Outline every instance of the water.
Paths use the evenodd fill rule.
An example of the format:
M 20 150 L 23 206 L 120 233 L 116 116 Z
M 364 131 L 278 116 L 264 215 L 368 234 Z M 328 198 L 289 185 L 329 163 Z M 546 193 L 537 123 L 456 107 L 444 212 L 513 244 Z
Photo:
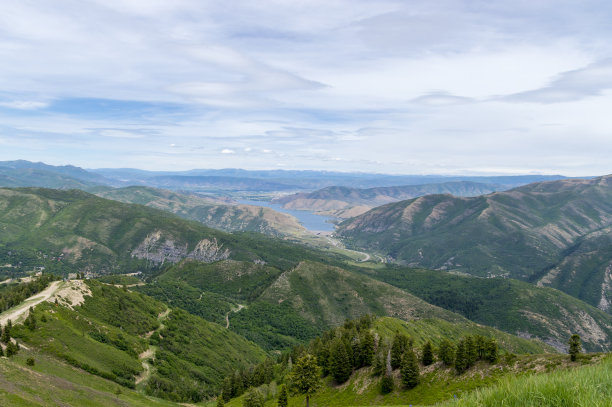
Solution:
M 291 210 L 285 209 L 279 204 L 275 204 L 265 201 L 241 200 L 236 201 L 242 204 L 265 207 L 284 213 L 292 215 L 298 219 L 304 228 L 314 232 L 333 232 L 336 226 L 328 221 L 336 220 L 334 218 L 315 214 L 311 212 L 299 210 Z

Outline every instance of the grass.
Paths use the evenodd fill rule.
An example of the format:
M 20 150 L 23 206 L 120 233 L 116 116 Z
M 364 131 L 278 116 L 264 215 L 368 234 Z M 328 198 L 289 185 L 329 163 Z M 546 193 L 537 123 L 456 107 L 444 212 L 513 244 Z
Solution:
M 498 384 L 489 388 L 481 389 L 465 396 L 456 401 L 444 403 L 440 406 L 481 407 L 493 406 L 516 407 L 571 407 L 605 407 L 612 406 L 612 357 L 608 357 L 598 365 L 584 367 L 569 371 L 556 371 L 543 375 L 535 375 L 524 377 L 511 377 L 505 378 Z
M 551 343 L 565 344 L 573 332 L 585 332 L 581 335 L 585 348 L 589 351 L 600 351 L 609 349 L 612 342 L 612 316 L 558 290 L 546 287 L 537 287 L 528 283 L 511 279 L 497 278 L 479 278 L 437 271 L 390 266 L 383 269 L 354 269 L 357 271 L 405 290 L 430 303 L 460 314 L 473 321 L 511 333 L 524 332 Z M 596 323 L 605 336 L 592 335 L 591 323 Z
M 148 396 L 123 387 L 119 387 L 116 383 L 84 372 L 42 353 L 22 348 L 18 354 L 9 359 L 3 359 L 0 363 L 0 405 L 8 407 L 17 406 L 29 406 L 53 407 L 61 405 L 94 407 L 123 406 L 145 407 L 149 406 L 170 407 L 178 404 Z M 30 357 L 35 358 L 35 366 L 27 366 L 25 360 Z M 120 394 L 115 393 L 120 389 Z
M 567 355 L 520 355 L 508 362 L 503 361 L 493 366 L 480 361 L 464 374 L 457 376 L 453 368 L 442 368 L 438 362 L 435 369 L 421 367 L 420 385 L 411 390 L 402 389 L 398 371 L 394 372 L 395 390 L 385 396 L 380 393 L 379 378 L 371 376 L 371 368 L 359 369 L 346 384 L 338 386 L 327 379 L 322 389 L 311 398 L 310 406 L 315 407 L 379 406 L 419 406 L 428 405 L 477 407 L 490 406 L 507 406 L 511 407 L 536 406 L 564 407 L 569 406 L 600 407 L 612 405 L 609 400 L 612 389 L 612 358 L 608 355 L 602 362 L 599 354 L 586 355 L 578 363 L 569 363 Z M 264 394 L 268 394 L 267 407 L 276 407 L 275 393 L 279 386 L 269 385 L 262 388 Z M 303 396 L 294 395 L 289 400 L 289 407 L 302 407 L 306 404 Z M 242 407 L 242 396 L 227 402 L 226 407 Z M 210 407 L 216 405 L 211 402 L 201 404 Z

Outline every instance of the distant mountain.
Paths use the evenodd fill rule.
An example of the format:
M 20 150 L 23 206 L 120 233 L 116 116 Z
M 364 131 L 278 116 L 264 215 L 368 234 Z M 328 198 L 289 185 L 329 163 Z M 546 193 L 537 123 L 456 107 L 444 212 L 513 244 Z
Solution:
M 612 223 L 612 175 L 590 179 L 571 179 L 531 184 L 503 192 L 497 192 L 486 196 L 463 198 L 446 195 L 431 195 L 378 207 L 342 223 L 336 233 L 354 246 L 367 248 L 386 255 L 390 261 L 408 265 L 447 270 L 457 270 L 480 276 L 507 276 L 559 288 L 603 309 L 609 310 L 608 304 L 612 296 L 610 289 L 610 266 L 612 262 L 609 234 Z
M 167 175 L 165 176 L 157 176 L 145 179 L 146 184 L 158 187 L 177 189 L 200 190 L 230 190 L 253 191 L 272 191 L 295 190 L 299 188 L 294 185 L 251 178 L 219 176 L 198 176 L 176 175 Z
M 217 199 L 186 193 L 186 194 L 147 187 L 133 186 L 129 187 L 103 191 L 96 194 L 101 197 L 127 203 L 135 203 L 174 213 L 181 217 L 198 221 L 210 227 L 227 231 L 246 231 L 257 232 L 275 236 L 298 235 L 306 231 L 293 216 L 275 211 L 269 208 L 246 205 L 232 205 Z
M 276 185 L 279 191 L 287 191 L 289 185 L 295 190 L 311 191 L 332 186 L 347 186 L 357 188 L 389 187 L 400 185 L 416 185 L 465 181 L 490 184 L 502 185 L 509 188 L 527 184 L 533 182 L 562 179 L 566 177 L 558 175 L 497 176 L 450 176 L 428 175 L 395 175 L 371 173 L 301 170 L 255 170 L 233 169 L 196 169 L 185 171 L 147 171 L 127 168 L 119 169 L 91 169 L 90 171 L 111 179 L 132 185 L 143 185 L 165 187 L 170 187 L 170 182 L 187 184 L 190 179 L 192 184 L 204 181 L 198 181 L 197 177 L 210 178 L 219 184 L 224 178 L 227 184 L 233 179 L 244 179 L 266 181 L 268 186 Z M 183 180 L 179 179 L 173 180 L 166 177 L 196 177 Z M 150 178 L 162 177 L 162 181 L 151 182 Z M 167 183 L 162 186 L 161 182 Z
M 14 161 L 0 161 L 0 186 L 7 187 L 35 187 L 58 188 L 64 189 L 75 188 L 83 189 L 103 185 L 114 185 L 116 182 L 97 174 L 89 172 L 81 168 L 69 165 L 63 166 L 54 166 L 45 164 L 40 162 L 36 163 L 23 160 L 18 160 Z
M 457 196 L 476 196 L 507 189 L 505 185 L 487 184 L 468 181 L 443 182 L 442 183 L 385 187 L 362 189 L 339 186 L 328 187 L 309 193 L 298 193 L 278 198 L 272 202 L 281 204 L 287 209 L 312 211 L 341 218 L 347 218 L 356 216 L 366 212 L 373 207 L 430 194 L 449 194 Z

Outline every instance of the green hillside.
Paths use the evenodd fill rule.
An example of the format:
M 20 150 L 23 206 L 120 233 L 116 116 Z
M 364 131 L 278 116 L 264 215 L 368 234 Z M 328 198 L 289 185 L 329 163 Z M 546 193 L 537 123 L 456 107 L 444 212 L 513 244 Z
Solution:
M 105 199 L 77 190 L 65 191 L 29 188 L 25 189 L 0 189 L 0 262 L 16 263 L 25 262 L 34 266 L 44 266 L 51 270 L 76 270 L 99 274 L 114 272 L 125 272 L 153 269 L 188 258 L 208 262 L 229 258 L 252 261 L 264 261 L 282 268 L 292 267 L 304 258 L 319 259 L 330 259 L 325 254 L 296 245 L 256 234 L 230 234 L 205 227 L 200 222 L 187 221 L 167 212 L 133 204 L 127 204 Z
M 297 219 L 287 214 L 281 213 L 268 208 L 245 205 L 232 205 L 226 202 L 216 201 L 211 198 L 204 198 L 195 194 L 184 194 L 161 189 L 137 186 L 128 187 L 104 191 L 96 194 L 101 197 L 127 203 L 135 203 L 170 212 L 187 219 L 198 221 L 210 227 L 227 231 L 244 231 L 257 232 L 275 236 L 298 235 L 305 232 L 304 228 L 300 225 Z
M 585 363 L 598 363 L 599 355 L 582 356 L 579 363 L 570 363 L 567 355 L 543 353 L 551 349 L 540 343 L 520 338 L 474 324 L 456 323 L 434 319 L 405 322 L 391 317 L 379 318 L 363 317 L 357 320 L 346 321 L 342 326 L 329 330 L 305 346 L 296 347 L 282 358 L 274 369 L 275 375 L 262 383 L 255 385 L 268 401 L 265 406 L 275 406 L 281 384 L 291 382 L 291 371 L 299 363 L 302 356 L 310 354 L 316 357 L 316 362 L 323 374 L 322 386 L 310 399 L 311 406 L 423 405 L 434 404 L 477 389 L 494 384 L 510 376 L 575 367 Z M 446 340 L 451 346 L 469 340 L 474 349 L 485 349 L 477 344 L 494 343 L 499 355 L 491 357 L 477 356 L 466 370 L 459 372 L 452 361 L 447 366 L 438 356 L 441 343 Z M 406 387 L 402 381 L 403 374 L 401 356 L 413 352 L 421 360 L 425 342 L 433 343 L 433 361 L 425 363 L 418 362 L 418 383 L 412 388 Z M 243 390 L 236 391 L 228 382 L 224 386 L 225 395 L 233 394 L 227 406 L 240 406 L 245 396 L 241 395 Z M 304 397 L 295 393 L 289 400 L 289 406 L 304 406 Z M 382 378 L 389 375 L 394 387 L 389 391 L 382 391 Z M 391 366 L 386 366 L 386 355 L 390 355 Z
M 460 198 L 447 195 L 432 195 L 382 206 L 342 223 L 336 233 L 352 245 L 370 249 L 385 255 L 391 261 L 407 265 L 446 270 L 457 270 L 479 276 L 506 276 L 559 288 L 584 300 L 595 306 L 606 308 L 610 293 L 607 269 L 611 261 L 607 228 L 612 222 L 612 175 L 586 180 L 574 179 L 531 184 L 508 191 L 472 198 Z
M 140 389 L 146 393 L 175 401 L 198 401 L 217 392 L 224 376 L 232 371 L 261 361 L 267 356 L 259 347 L 219 325 L 205 321 L 180 309 L 170 309 L 164 304 L 143 295 L 92 280 L 85 282 L 77 280 L 55 293 L 56 302 L 43 302 L 35 308 L 36 328 L 32 329 L 23 325 L 15 325 L 11 334 L 27 349 L 61 361 L 99 377 L 110 380 L 123 387 Z
M 561 350 L 566 348 L 567 338 L 573 333 L 579 333 L 585 343 L 585 348 L 591 351 L 608 351 L 612 345 L 612 316 L 569 295 L 554 289 L 536 286 L 516 280 L 499 278 L 487 279 L 436 271 L 391 267 L 365 271 L 366 275 L 379 279 L 409 292 L 430 303 L 460 314 L 473 321 L 514 334 L 535 337 Z

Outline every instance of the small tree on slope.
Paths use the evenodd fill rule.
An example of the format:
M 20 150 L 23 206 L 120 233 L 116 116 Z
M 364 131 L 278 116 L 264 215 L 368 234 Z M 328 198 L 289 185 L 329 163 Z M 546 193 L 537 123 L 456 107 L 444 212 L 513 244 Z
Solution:
M 580 336 L 576 334 L 574 334 L 570 337 L 569 344 L 569 350 L 568 352 L 570 356 L 571 361 L 576 361 L 577 357 L 580 353 L 582 349 Z
M 306 395 L 306 406 L 309 407 L 309 402 L 310 396 L 314 394 L 321 385 L 321 375 L 320 368 L 317 364 L 316 357 L 309 354 L 307 354 L 298 359 L 293 368 L 290 375 L 290 379 L 298 393 Z

